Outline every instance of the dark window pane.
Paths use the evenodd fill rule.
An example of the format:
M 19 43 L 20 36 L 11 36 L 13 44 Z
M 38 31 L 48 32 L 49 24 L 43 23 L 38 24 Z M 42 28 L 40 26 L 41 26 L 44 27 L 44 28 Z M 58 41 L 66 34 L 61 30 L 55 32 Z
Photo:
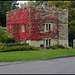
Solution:
M 45 47 L 45 40 L 43 40 L 43 44 Z
M 46 24 L 46 31 L 48 31 L 48 24 Z
M 46 39 L 46 46 L 48 46 L 48 39 Z
M 50 32 L 50 27 L 51 25 L 49 23 L 49 30 Z
M 50 45 L 51 40 L 49 38 L 49 47 Z
M 44 32 L 45 30 L 45 23 L 43 26 Z
M 26 29 L 26 24 L 25 26 L 25 31 Z

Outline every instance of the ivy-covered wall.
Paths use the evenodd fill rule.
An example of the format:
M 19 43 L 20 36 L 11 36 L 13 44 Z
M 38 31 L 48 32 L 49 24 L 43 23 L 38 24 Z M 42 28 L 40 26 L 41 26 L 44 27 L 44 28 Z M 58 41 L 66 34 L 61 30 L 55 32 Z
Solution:
M 16 39 L 16 42 L 20 42 L 18 41 L 22 42 L 23 39 L 25 39 L 25 34 L 26 36 L 26 40 L 38 41 L 42 40 L 46 38 L 50 38 L 55 40 L 57 43 L 57 17 L 59 21 L 58 25 L 59 25 L 58 31 L 59 33 L 59 40 L 67 40 L 68 42 L 68 10 L 66 9 L 62 10 L 61 8 L 56 9 L 56 7 L 52 6 L 54 7 L 43 7 L 45 8 L 39 7 L 36 8 L 32 6 L 29 7 L 26 7 L 22 9 L 17 9 L 7 12 L 7 30 L 12 34 L 14 39 Z M 45 32 L 44 29 L 44 24 L 46 23 L 50 23 L 52 24 L 51 31 L 49 31 Z M 22 25 L 26 25 L 26 29 L 24 33 L 22 30 Z

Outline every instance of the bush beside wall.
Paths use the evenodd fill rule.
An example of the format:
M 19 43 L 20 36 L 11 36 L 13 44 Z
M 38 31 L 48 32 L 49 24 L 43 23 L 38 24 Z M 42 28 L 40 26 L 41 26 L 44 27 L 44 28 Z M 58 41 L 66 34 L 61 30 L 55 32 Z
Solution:
M 40 49 L 37 47 L 35 47 L 27 45 L 22 45 L 24 46 L 13 46 L 4 48 L 0 50 L 0 52 L 4 52 L 17 51 L 28 51 L 35 50 L 35 51 Z
M 63 49 L 64 49 L 66 48 L 62 45 L 57 45 L 59 44 L 51 46 L 46 47 L 46 49 L 60 49 L 58 48 Z

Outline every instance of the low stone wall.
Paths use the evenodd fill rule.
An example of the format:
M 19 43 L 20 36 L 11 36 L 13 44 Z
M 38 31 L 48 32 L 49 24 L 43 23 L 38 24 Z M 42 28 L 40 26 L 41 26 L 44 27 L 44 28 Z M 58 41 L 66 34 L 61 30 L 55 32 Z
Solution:
M 39 41 L 31 41 L 30 40 L 29 45 L 37 47 L 40 47 L 40 44 L 43 44 L 43 40 Z
M 31 40 L 28 41 L 29 45 L 37 47 L 40 47 L 40 45 L 43 45 L 43 40 L 39 41 L 29 41 Z M 67 47 L 68 47 L 68 40 L 59 40 L 59 44 L 64 46 Z M 51 39 L 51 46 L 56 45 L 57 44 L 57 40 L 53 39 Z

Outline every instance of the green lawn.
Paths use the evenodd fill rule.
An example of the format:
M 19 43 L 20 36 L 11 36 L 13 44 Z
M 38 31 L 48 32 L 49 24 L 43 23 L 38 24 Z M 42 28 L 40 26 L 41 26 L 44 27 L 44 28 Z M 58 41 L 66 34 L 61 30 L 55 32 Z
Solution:
M 30 60 L 41 60 L 45 58 L 53 57 L 57 56 L 70 55 L 75 55 L 75 49 L 62 49 L 58 50 L 49 50 L 35 51 L 20 51 L 8 52 L 4 52 L 0 53 L 0 62 L 9 61 L 24 61 L 27 60 L 25 61 Z

